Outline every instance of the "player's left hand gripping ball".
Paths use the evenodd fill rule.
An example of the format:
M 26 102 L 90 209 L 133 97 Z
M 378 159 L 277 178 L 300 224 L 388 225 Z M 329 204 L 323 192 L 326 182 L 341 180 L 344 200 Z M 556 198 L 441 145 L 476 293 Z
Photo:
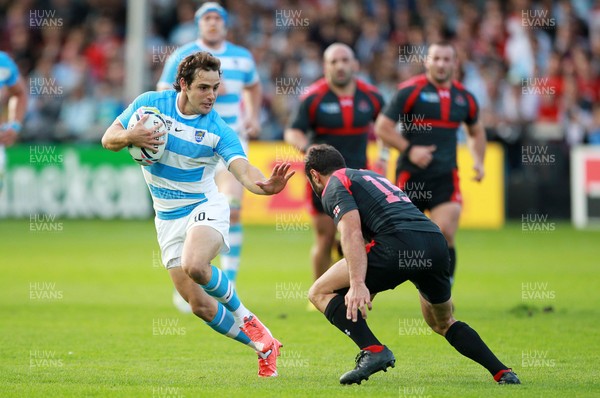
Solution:
M 288 172 L 291 166 L 291 163 L 283 163 L 281 164 L 277 164 L 273 169 L 273 171 L 269 179 L 263 182 L 259 181 L 255 183 L 267 194 L 276 194 L 283 190 L 289 180 L 295 173 L 295 171 Z

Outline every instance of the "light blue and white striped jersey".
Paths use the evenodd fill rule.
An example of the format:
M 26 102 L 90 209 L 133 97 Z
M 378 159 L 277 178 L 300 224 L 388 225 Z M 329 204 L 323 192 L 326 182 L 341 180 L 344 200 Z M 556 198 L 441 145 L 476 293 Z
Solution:
M 147 92 L 137 97 L 121 114 L 118 119 L 123 126 L 127 127 L 129 120 L 136 110 L 143 106 L 156 108 L 163 115 L 168 133 L 168 137 L 165 152 L 157 163 L 150 166 L 142 166 L 142 170 L 153 200 L 153 206 L 159 219 L 169 220 L 187 216 L 199 204 L 211 199 L 218 191 L 214 181 L 215 167 L 222 157 L 228 167 L 233 160 L 247 157 L 236 134 L 219 115 L 214 109 L 206 115 L 183 115 L 176 105 L 178 94 L 174 89 L 160 92 Z
M 242 91 L 245 87 L 253 85 L 259 81 L 259 77 L 254 60 L 249 50 L 225 41 L 220 50 L 215 50 L 204 47 L 199 39 L 177 49 L 170 55 L 165 64 L 159 83 L 171 85 L 175 82 L 178 64 L 187 56 L 200 51 L 208 51 L 221 61 L 222 83 L 227 93 L 218 95 L 214 108 L 225 121 L 230 126 L 239 134 L 241 130 L 239 116 L 241 112 L 241 98 Z
M 10 57 L 7 53 L 0 51 L 0 89 L 6 86 L 12 86 L 16 84 L 18 80 L 19 76 L 19 72 L 17 67 L 14 61 Z
M 0 99 L 2 96 L 2 91 L 4 87 L 8 87 L 12 86 L 16 84 L 20 76 L 19 71 L 17 66 L 10 56 L 7 53 L 0 51 Z M 4 167 L 5 159 L 5 154 L 4 145 L 0 145 L 0 190 L 2 187 L 2 175 Z

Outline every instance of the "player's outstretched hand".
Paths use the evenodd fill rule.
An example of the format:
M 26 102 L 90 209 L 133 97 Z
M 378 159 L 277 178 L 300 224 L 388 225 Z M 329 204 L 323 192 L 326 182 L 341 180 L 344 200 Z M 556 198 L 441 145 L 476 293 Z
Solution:
M 163 123 L 161 123 L 152 129 L 145 128 L 144 124 L 149 115 L 145 113 L 140 120 L 138 120 L 132 129 L 128 131 L 130 143 L 135 146 L 148 149 L 156 153 L 157 152 L 154 147 L 156 145 L 164 145 L 165 142 L 156 139 L 166 134 L 166 131 L 158 132 Z
M 360 284 L 350 286 L 349 290 L 345 296 L 345 302 L 347 309 L 346 317 L 354 322 L 357 322 L 358 316 L 358 311 L 359 309 L 364 320 L 367 318 L 367 307 L 370 311 L 372 309 L 372 305 L 370 293 L 368 289 L 364 283 Z
M 286 185 L 288 181 L 295 173 L 295 171 L 288 172 L 291 166 L 291 163 L 282 163 L 276 165 L 273 169 L 273 171 L 269 179 L 263 182 L 257 181 L 256 185 L 260 187 L 265 193 L 270 195 L 280 193 Z

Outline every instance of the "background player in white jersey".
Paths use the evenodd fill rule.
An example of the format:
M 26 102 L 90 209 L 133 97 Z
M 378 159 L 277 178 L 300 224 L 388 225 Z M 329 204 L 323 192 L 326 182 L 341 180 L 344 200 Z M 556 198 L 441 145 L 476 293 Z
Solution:
M 7 121 L 0 125 L 0 193 L 3 186 L 6 160 L 5 153 L 5 148 L 14 144 L 20 131 L 27 107 L 28 97 L 26 87 L 13 60 L 4 52 L 0 52 L 0 97 L 4 96 L 5 86 L 8 97 L 8 104 Z
M 221 250 L 229 248 L 229 207 L 223 194 L 218 192 L 214 180 L 215 166 L 223 159 L 229 170 L 244 187 L 255 194 L 270 195 L 280 192 L 294 172 L 287 174 L 291 164 L 276 165 L 269 179 L 248 162 L 238 137 L 213 108 L 221 82 L 220 60 L 207 52 L 199 52 L 185 58 L 179 65 L 175 90 L 145 93 L 136 98 L 106 131 L 102 141 L 104 147 L 115 152 L 131 145 L 152 149 L 157 137 L 163 134 L 144 128 L 145 115 L 131 130 L 124 129 L 135 110 L 143 106 L 156 108 L 163 116 L 169 136 L 164 153 L 157 163 L 141 168 L 151 193 L 156 214 L 156 228 L 163 262 L 168 270 L 176 289 L 189 304 L 193 312 L 215 330 L 255 349 L 259 356 L 259 376 L 277 376 L 276 361 L 281 345 L 250 311 L 240 301 L 233 285 L 221 270 L 210 264 Z
M 221 60 L 223 75 L 218 97 L 214 108 L 230 127 L 237 133 L 246 151 L 248 138 L 256 138 L 259 131 L 259 118 L 262 94 L 262 90 L 255 64 L 250 51 L 225 40 L 227 32 L 226 26 L 228 17 L 227 12 L 222 6 L 214 2 L 204 3 L 197 11 L 195 17 L 199 30 L 198 39 L 179 48 L 168 58 L 157 86 L 157 90 L 171 89 L 175 80 L 177 66 L 183 58 L 198 51 L 207 51 Z M 216 180 L 219 191 L 226 195 L 230 204 L 230 252 L 221 256 L 221 268 L 232 282 L 235 283 L 239 267 L 242 242 L 242 226 L 240 222 L 240 215 L 243 192 L 243 188 L 232 174 L 228 172 L 223 163 L 217 167 Z M 177 307 L 185 311 L 177 302 L 177 298 L 173 297 Z M 241 105 L 243 99 L 243 113 Z

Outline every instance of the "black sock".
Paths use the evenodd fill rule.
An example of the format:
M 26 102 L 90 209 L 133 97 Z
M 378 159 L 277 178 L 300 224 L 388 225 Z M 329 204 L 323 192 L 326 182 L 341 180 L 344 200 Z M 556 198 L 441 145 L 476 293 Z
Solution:
M 448 249 L 449 251 L 450 265 L 449 269 L 450 275 L 451 284 L 453 285 L 456 266 L 456 252 L 454 247 L 449 247 Z
M 325 310 L 324 314 L 329 321 L 354 341 L 361 350 L 372 345 L 381 345 L 378 339 L 373 335 L 366 322 L 362 317 L 359 310 L 357 323 L 346 318 L 346 306 L 344 302 L 344 296 L 338 294 L 330 301 Z
M 458 352 L 480 364 L 484 367 L 494 376 L 499 372 L 507 368 L 504 364 L 500 362 L 483 341 L 480 337 L 477 332 L 465 323 L 457 320 L 448 330 L 445 337 L 448 341 Z

